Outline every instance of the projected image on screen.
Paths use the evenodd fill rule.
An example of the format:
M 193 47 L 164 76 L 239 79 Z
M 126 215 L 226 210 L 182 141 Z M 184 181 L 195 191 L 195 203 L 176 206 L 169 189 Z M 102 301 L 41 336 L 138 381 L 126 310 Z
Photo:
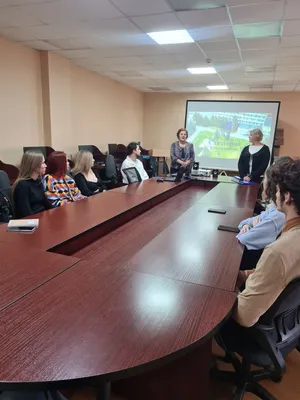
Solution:
M 196 102 L 190 101 L 191 105 L 187 107 L 186 126 L 189 133 L 189 139 L 194 145 L 196 161 L 200 161 L 200 167 L 229 169 L 236 170 L 239 157 L 242 150 L 245 146 L 249 145 L 249 131 L 258 127 L 264 134 L 263 143 L 269 146 L 271 150 L 273 145 L 275 128 L 278 110 L 278 103 L 222 102 Z M 269 109 L 268 105 L 273 106 L 273 112 Z M 257 112 L 258 105 L 262 112 Z M 250 110 L 245 113 L 244 108 Z M 230 109 L 236 109 L 232 112 Z M 210 111 L 206 110 L 210 107 Z

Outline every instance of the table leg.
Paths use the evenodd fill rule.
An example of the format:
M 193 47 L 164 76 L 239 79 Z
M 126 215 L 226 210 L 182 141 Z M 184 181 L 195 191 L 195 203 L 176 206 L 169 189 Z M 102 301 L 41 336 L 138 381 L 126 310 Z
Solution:
M 174 400 L 193 399 L 202 400 L 207 399 L 210 391 L 209 374 L 211 358 L 211 340 L 210 340 L 194 351 L 162 367 L 147 373 L 113 383 L 113 391 L 117 394 L 131 400 Z

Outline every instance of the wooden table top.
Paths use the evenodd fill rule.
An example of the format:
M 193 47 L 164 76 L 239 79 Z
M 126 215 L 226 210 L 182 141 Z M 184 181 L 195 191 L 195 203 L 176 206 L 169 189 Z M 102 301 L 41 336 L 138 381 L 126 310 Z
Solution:
M 40 214 L 40 227 L 31 235 L 8 233 L 0 226 L 0 247 L 5 255 L 5 294 L 0 301 L 0 389 L 12 385 L 28 385 L 34 383 L 36 387 L 46 387 L 80 379 L 117 379 L 161 365 L 185 354 L 208 339 L 230 313 L 236 298 L 233 288 L 242 254 L 242 248 L 231 233 L 217 231 L 217 224 L 235 225 L 250 214 L 254 207 L 258 187 L 250 187 L 239 189 L 238 185 L 220 184 L 206 194 L 203 188 L 192 182 L 178 183 L 148 181 L 104 193 L 82 201 Z M 94 241 L 87 246 L 79 241 L 77 251 L 72 258 L 44 251 L 59 245 L 65 246 L 73 236 L 81 238 L 86 232 L 110 224 L 114 227 L 104 236 L 94 236 Z M 224 200 L 221 207 L 227 209 L 226 215 L 208 214 L 208 203 L 219 204 L 221 196 Z M 20 255 L 11 255 L 13 246 L 21 251 Z M 157 199 L 165 199 L 171 197 L 158 205 Z M 122 219 L 125 214 L 133 218 Z M 118 226 L 111 221 L 120 221 Z

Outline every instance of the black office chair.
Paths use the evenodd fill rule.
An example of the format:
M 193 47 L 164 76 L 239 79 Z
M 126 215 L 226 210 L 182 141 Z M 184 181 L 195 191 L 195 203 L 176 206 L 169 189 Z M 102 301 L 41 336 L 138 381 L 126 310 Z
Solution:
M 142 181 L 142 179 L 138 171 L 135 167 L 132 167 L 123 169 L 122 170 L 126 176 L 127 180 L 129 184 L 140 182 Z
M 6 172 L 4 171 L 0 171 L 0 223 L 4 223 L 9 221 L 9 220 L 13 218 L 13 208 L 11 194 L 11 187 L 9 178 Z
M 236 390 L 233 399 L 238 400 L 243 399 L 244 393 L 249 392 L 254 394 L 263 400 L 277 400 L 264 388 L 257 381 L 264 379 L 270 379 L 275 382 L 279 382 L 286 370 L 285 357 L 294 349 L 298 347 L 300 336 L 300 278 L 297 278 L 288 285 L 275 302 L 253 327 L 244 329 L 243 339 L 233 344 L 233 340 L 226 341 L 222 332 L 222 327 L 219 333 L 215 337 L 217 342 L 225 351 L 224 361 L 231 362 L 236 372 L 222 371 L 215 368 L 212 371 L 212 378 L 228 381 L 233 381 L 236 386 Z M 257 371 L 251 371 L 251 364 L 262 368 Z M 243 358 L 241 362 L 237 356 L 237 353 Z

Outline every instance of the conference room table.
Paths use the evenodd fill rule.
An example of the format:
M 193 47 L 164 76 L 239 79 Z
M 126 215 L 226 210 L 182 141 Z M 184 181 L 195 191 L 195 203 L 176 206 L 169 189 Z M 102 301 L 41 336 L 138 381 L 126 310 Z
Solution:
M 230 179 L 198 179 L 179 182 L 158 182 L 154 179 L 118 188 L 75 203 L 36 215 L 39 220 L 39 228 L 32 234 L 6 232 L 6 225 L 0 226 L 1 274 L 0 317 L 0 390 L 43 390 L 81 385 L 111 382 L 115 391 L 131 399 L 206 399 L 209 391 L 209 373 L 212 337 L 232 312 L 236 299 L 235 285 L 243 252 L 233 233 L 217 230 L 219 224 L 235 226 L 243 219 L 252 216 L 259 185 L 244 186 L 232 183 Z M 222 208 L 227 214 L 209 213 L 208 208 Z

